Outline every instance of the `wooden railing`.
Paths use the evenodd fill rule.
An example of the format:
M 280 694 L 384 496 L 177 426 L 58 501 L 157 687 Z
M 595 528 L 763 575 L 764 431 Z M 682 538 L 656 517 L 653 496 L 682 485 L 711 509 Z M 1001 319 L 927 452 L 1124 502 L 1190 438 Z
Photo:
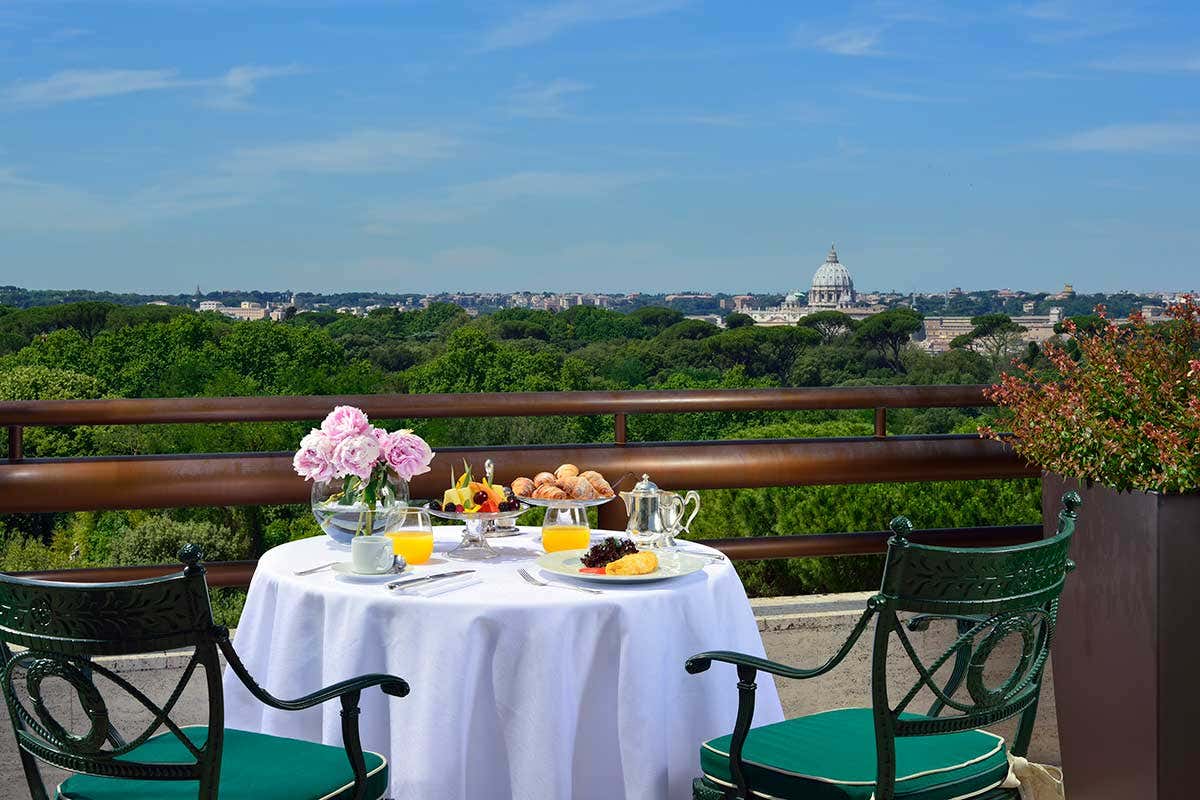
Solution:
M 299 503 L 308 502 L 309 486 L 292 472 L 289 453 L 175 454 L 28 460 L 22 451 L 23 429 L 30 426 L 117 425 L 317 420 L 338 404 L 354 404 L 376 419 L 577 415 L 612 415 L 614 428 L 613 443 L 439 449 L 431 472 L 414 480 L 410 490 L 415 498 L 439 495 L 446 472 L 439 464 L 492 459 L 503 482 L 564 462 L 580 463 L 611 476 L 649 473 L 662 488 L 699 489 L 1033 477 L 1039 474 L 1002 445 L 973 435 L 888 436 L 887 411 L 895 408 L 977 407 L 990 405 L 979 386 L 882 386 L 737 390 L 267 397 L 28 401 L 0 403 L 0 427 L 8 428 L 9 454 L 0 464 L 0 513 Z M 874 409 L 874 436 L 850 438 L 648 443 L 627 442 L 628 416 L 635 414 Z M 883 551 L 887 532 L 707 539 L 734 559 L 864 554 Z M 955 545 L 1019 543 L 1039 538 L 1040 525 L 922 531 L 913 538 Z M 65 580 L 119 580 L 169 572 L 174 566 L 124 567 L 37 573 L 37 577 Z M 228 562 L 208 566 L 212 585 L 246 585 L 255 562 Z M 623 504 L 616 502 L 601 507 L 601 526 L 619 529 L 625 525 Z

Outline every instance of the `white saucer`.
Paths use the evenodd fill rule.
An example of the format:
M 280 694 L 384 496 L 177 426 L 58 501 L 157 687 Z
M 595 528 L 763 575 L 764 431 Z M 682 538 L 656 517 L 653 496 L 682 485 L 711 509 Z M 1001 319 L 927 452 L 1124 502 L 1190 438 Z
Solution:
M 339 577 L 347 581 L 369 583 L 393 579 L 407 570 L 407 566 L 404 570 L 396 571 L 389 569 L 381 573 L 359 573 L 354 571 L 351 562 L 340 562 L 333 565 L 332 570 Z

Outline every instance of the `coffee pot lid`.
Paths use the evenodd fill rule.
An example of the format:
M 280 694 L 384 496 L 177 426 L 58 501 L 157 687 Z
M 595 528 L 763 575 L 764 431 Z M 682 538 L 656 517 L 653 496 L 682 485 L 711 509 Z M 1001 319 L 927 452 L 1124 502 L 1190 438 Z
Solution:
M 659 493 L 659 487 L 649 479 L 648 474 L 643 474 L 641 479 L 633 488 L 632 493 L 641 495 L 643 494 L 648 495 Z

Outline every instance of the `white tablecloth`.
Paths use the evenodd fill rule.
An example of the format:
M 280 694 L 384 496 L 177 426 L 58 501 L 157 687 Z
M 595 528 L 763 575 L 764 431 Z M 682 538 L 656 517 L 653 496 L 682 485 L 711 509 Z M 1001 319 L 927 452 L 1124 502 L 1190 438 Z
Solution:
M 540 575 L 532 560 L 541 553 L 533 532 L 491 541 L 503 557 L 483 562 L 449 561 L 443 556 L 458 528 L 439 528 L 437 550 L 429 564 L 411 568 L 416 574 L 475 567 L 484 582 L 435 597 L 405 596 L 376 585 L 351 584 L 327 571 L 300 577 L 294 571 L 349 555 L 323 536 L 274 548 L 261 558 L 235 638 L 236 650 L 260 683 L 277 696 L 292 699 L 333 682 L 366 673 L 390 673 L 408 680 L 412 693 L 405 699 L 386 698 L 377 688 L 363 692 L 361 723 L 364 747 L 388 755 L 394 800 L 616 800 L 686 800 L 699 769 L 699 742 L 732 731 L 736 707 L 736 673 L 720 663 L 699 677 L 685 673 L 685 658 L 708 649 L 727 649 L 762 655 L 762 642 L 741 582 L 727 561 L 679 579 L 636 586 L 604 586 L 602 595 L 529 586 L 515 572 L 521 565 Z M 302 712 L 275 711 L 254 700 L 233 676 L 226 675 L 226 726 L 341 745 L 338 702 Z M 756 725 L 783 719 L 773 680 L 764 674 L 759 681 Z

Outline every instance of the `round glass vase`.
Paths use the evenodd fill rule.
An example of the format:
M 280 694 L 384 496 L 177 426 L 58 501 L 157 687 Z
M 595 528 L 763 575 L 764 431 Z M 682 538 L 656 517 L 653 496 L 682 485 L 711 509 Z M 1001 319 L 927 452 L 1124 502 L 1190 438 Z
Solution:
M 389 529 L 395 509 L 407 507 L 409 498 L 408 483 L 390 471 L 373 504 L 368 504 L 363 497 L 363 483 L 359 478 L 339 479 L 323 482 L 314 482 L 311 494 L 311 508 L 315 519 L 325 534 L 339 544 L 348 547 L 355 536 L 372 534 L 382 535 Z

